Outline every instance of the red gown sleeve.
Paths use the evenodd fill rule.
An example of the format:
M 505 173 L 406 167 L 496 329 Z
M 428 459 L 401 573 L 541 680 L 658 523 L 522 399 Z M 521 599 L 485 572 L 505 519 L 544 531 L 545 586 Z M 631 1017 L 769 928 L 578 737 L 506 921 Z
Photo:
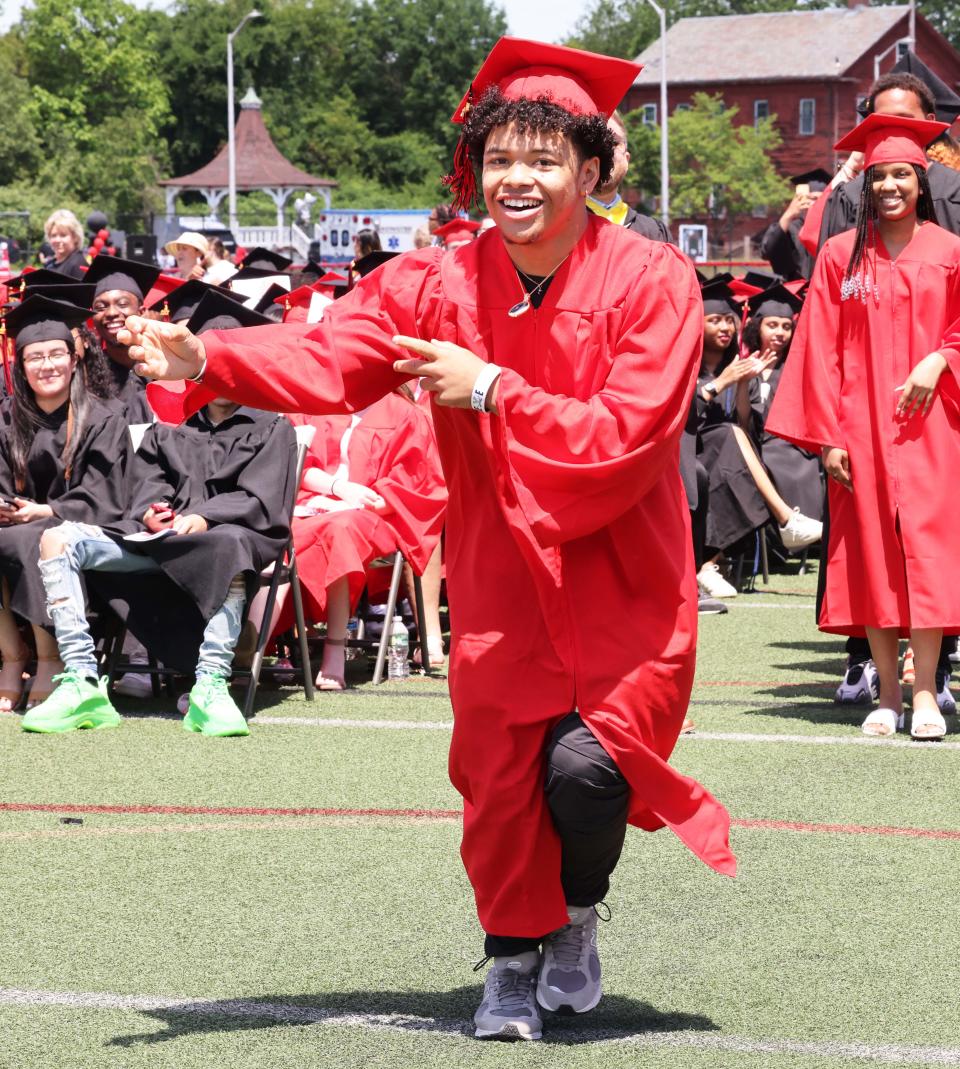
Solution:
M 693 268 L 674 247 L 657 244 L 631 292 L 624 313 L 624 327 L 617 342 L 610 373 L 598 393 L 586 400 L 554 395 L 525 381 L 515 370 L 503 370 L 496 397 L 500 416 L 491 417 L 494 449 L 539 544 L 546 546 L 585 536 L 607 525 L 636 504 L 671 465 L 678 466 L 679 439 L 688 414 L 702 347 L 702 303 Z
M 391 340 L 395 334 L 420 335 L 418 326 L 423 308 L 439 283 L 439 248 L 430 248 L 398 257 L 364 278 L 351 292 L 328 307 L 318 324 L 273 325 L 230 331 L 211 331 L 203 336 L 207 362 L 202 384 L 209 396 L 224 396 L 243 404 L 279 412 L 348 413 L 367 407 L 409 378 L 393 371 L 392 363 L 404 355 Z
M 806 299 L 765 427 L 768 432 L 785 439 L 811 452 L 818 453 L 823 446 L 846 446 L 839 422 L 839 401 L 842 381 L 841 358 L 841 281 L 845 266 L 837 260 L 832 242 L 828 241 L 817 260 Z
M 828 185 L 827 187 L 809 208 L 803 223 L 798 233 L 798 239 L 811 256 L 816 257 L 820 246 L 820 233 L 827 202 L 833 191 L 832 186 Z
M 447 490 L 440 464 L 438 450 L 430 421 L 420 408 L 411 402 L 400 402 L 409 410 L 390 441 L 390 445 L 379 461 L 377 477 L 370 486 L 385 499 L 391 510 L 384 518 L 394 531 L 403 554 L 418 574 L 422 574 L 440 538 L 444 521 L 447 499 Z

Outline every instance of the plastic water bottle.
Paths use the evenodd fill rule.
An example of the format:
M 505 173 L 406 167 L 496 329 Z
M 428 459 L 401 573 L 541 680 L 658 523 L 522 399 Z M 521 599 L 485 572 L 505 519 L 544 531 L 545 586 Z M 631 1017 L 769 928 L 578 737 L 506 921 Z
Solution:
M 388 650 L 388 679 L 406 679 L 409 675 L 409 635 L 400 615 L 395 615 L 392 622 Z
M 358 651 L 355 646 L 351 646 L 351 642 L 356 641 L 359 636 L 359 620 L 357 616 L 353 616 L 348 620 L 346 633 L 345 652 L 345 660 L 350 661 L 355 660 L 358 655 Z

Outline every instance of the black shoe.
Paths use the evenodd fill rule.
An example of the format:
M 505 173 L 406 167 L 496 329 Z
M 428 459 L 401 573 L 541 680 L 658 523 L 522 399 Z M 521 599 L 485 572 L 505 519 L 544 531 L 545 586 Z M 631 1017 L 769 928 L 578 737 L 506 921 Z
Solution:
M 942 669 L 938 669 L 936 673 L 937 704 L 942 715 L 946 716 L 956 714 L 957 710 L 956 703 L 949 689 L 950 677 L 950 673 Z
M 701 593 L 698 602 L 698 613 L 703 615 L 712 614 L 724 614 L 729 611 L 728 606 L 718 599 L 709 597 L 710 596 Z

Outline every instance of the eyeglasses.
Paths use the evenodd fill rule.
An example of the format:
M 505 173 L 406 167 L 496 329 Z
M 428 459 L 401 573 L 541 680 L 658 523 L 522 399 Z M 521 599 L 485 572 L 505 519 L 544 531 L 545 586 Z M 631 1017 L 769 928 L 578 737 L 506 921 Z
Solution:
M 72 355 L 68 350 L 64 349 L 40 354 L 35 354 L 24 358 L 23 362 L 25 367 L 33 369 L 40 368 L 44 363 L 48 361 L 54 366 L 64 364 L 70 361 Z

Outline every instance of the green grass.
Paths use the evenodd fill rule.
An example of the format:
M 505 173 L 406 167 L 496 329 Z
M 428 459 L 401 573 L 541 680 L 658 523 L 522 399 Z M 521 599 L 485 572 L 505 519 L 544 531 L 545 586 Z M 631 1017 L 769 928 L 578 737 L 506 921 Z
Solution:
M 960 841 L 734 829 L 741 874 L 731 881 L 707 871 L 671 835 L 631 832 L 609 901 L 614 920 L 601 931 L 607 997 L 590 1017 L 552 1021 L 544 1045 L 485 1045 L 461 1034 L 479 998 L 480 934 L 458 852 L 457 822 L 115 814 L 83 814 L 83 825 L 62 825 L 58 813 L 0 813 L 0 988 L 218 1001 L 241 998 L 339 1014 L 400 1015 L 441 1021 L 440 1031 L 373 1028 L 369 1023 L 291 1023 L 224 1012 L 0 1006 L 0 1069 L 126 1069 L 130 1067 L 489 1067 L 712 1069 L 850 1069 L 870 1062 L 830 1051 L 829 1043 L 960 1047 L 955 997 L 960 981 L 951 917 L 960 874 Z M 778 743 L 780 735 L 858 736 L 858 717 L 833 707 L 830 691 L 842 661 L 841 643 L 814 631 L 811 612 L 785 607 L 812 602 L 815 577 L 777 576 L 768 590 L 738 599 L 727 616 L 704 619 L 693 715 L 700 731 L 769 734 L 768 743 L 682 739 L 674 762 L 709 786 L 738 818 L 957 829 L 960 750 Z M 206 740 L 181 731 L 175 719 L 141 715 L 161 703 L 132 703 L 121 730 L 56 737 L 23 735 L 14 717 L 0 717 L 4 801 L 286 807 L 458 808 L 445 773 L 447 731 L 256 724 L 248 740 Z M 306 704 L 294 689 L 260 694 L 258 714 L 326 719 L 450 721 L 443 681 L 417 678 L 375 689 L 368 684 Z M 819 1053 L 744 1052 L 599 1041 L 602 1033 L 811 1042 Z

